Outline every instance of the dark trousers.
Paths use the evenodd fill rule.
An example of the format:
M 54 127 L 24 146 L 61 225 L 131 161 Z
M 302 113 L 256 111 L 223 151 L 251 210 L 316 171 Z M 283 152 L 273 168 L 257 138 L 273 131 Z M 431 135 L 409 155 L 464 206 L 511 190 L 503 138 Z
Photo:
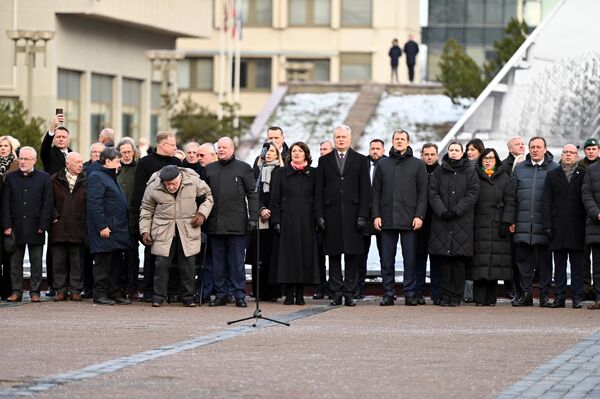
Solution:
M 16 245 L 16 249 L 11 258 L 11 282 L 13 293 L 21 296 L 23 292 L 23 261 L 25 252 L 25 248 L 27 245 L 30 264 L 30 281 L 31 285 L 30 294 L 40 294 L 40 287 L 42 279 L 42 265 L 43 245 L 34 245 L 28 244 L 26 245 Z
M 600 244 L 591 244 L 592 252 L 592 271 L 593 283 L 596 299 L 596 301 L 600 301 Z
M 410 82 L 413 82 L 414 78 L 414 72 L 415 64 L 409 64 L 407 63 L 409 79 Z
M 441 298 L 441 273 L 438 261 L 439 261 L 439 257 L 433 256 L 429 256 L 431 293 L 431 298 Z M 425 291 L 426 273 L 428 253 L 417 253 L 415 262 L 416 266 L 416 291 L 417 295 L 423 295 Z
M 382 253 L 381 262 L 381 270 L 384 293 L 385 296 L 394 296 L 395 292 L 395 260 L 397 249 L 398 237 L 400 237 L 403 257 L 403 291 L 405 297 L 413 297 L 416 292 L 416 232 L 409 230 L 383 230 L 381 233 Z
M 566 294 L 567 278 L 567 258 L 570 262 L 571 276 L 571 289 L 573 299 L 577 299 L 581 300 L 583 297 L 583 251 L 567 249 L 553 251 L 555 268 L 554 272 L 555 292 L 555 296 L 558 297 L 564 298 Z
M 122 255 L 121 278 L 120 288 L 125 291 L 126 290 L 130 294 L 138 294 L 138 286 L 139 264 L 140 262 L 138 248 L 136 245 L 135 248 L 124 250 Z M 138 242 L 137 240 L 133 240 L 134 244 Z
M 391 83 L 398 83 L 398 65 L 392 65 L 391 68 Z
M 217 299 L 221 299 L 230 294 L 230 283 L 233 284 L 233 295 L 236 300 L 245 298 L 245 282 L 246 280 L 244 259 L 245 255 L 246 239 L 246 235 L 211 235 L 209 239 L 212 247 L 212 252 L 213 280 Z
M 197 273 L 196 287 L 197 295 L 201 294 L 203 298 L 209 300 L 213 291 L 213 277 L 212 268 L 211 249 L 207 239 L 206 243 L 201 246 L 201 251 L 196 258 L 196 275 Z
M 509 281 L 505 280 L 504 283 L 505 287 L 513 291 L 512 293 L 514 297 L 520 297 L 522 293 L 522 290 L 520 285 L 520 281 L 519 270 L 516 260 L 516 254 L 517 250 L 516 249 L 517 245 L 511 242 L 511 259 L 512 275 L 513 279 Z
M 367 269 L 368 257 L 372 239 L 370 235 L 364 237 L 364 253 L 360 257 L 359 261 L 357 283 L 355 291 L 355 295 L 359 295 L 363 294 L 365 282 L 367 274 Z M 375 234 L 378 251 L 380 262 L 382 258 L 382 253 L 381 234 Z
M 110 252 L 102 252 L 94 254 L 94 266 L 93 270 L 94 278 L 94 282 L 93 293 L 94 299 L 106 298 L 110 298 L 114 299 L 122 296 L 119 290 L 118 286 L 121 264 L 121 259 L 122 249 Z
M 344 276 L 342 275 L 341 260 L 342 254 L 338 255 L 329 255 L 329 284 L 333 294 L 341 294 L 353 296 L 358 274 L 358 264 L 360 255 L 356 255 L 344 254 L 345 266 Z
M 52 286 L 58 293 L 66 294 L 68 288 L 71 293 L 80 293 L 83 289 L 83 274 L 84 244 L 64 243 L 50 244 L 53 261 L 53 279 Z
M 93 267 L 94 261 L 93 263 L 94 256 L 90 252 L 90 248 L 85 248 L 84 253 L 83 275 L 84 285 L 84 289 L 89 296 L 93 293 L 94 278 L 93 277 Z
M 442 301 L 451 304 L 460 304 L 463 297 L 466 275 L 466 264 L 467 258 L 460 256 L 437 256 L 441 272 L 441 277 Z
M 147 245 L 144 249 L 144 260 L 143 283 L 143 299 L 149 299 L 153 297 L 154 278 L 155 264 L 155 256 L 151 254 L 151 247 Z
M 476 304 L 483 305 L 489 305 L 496 304 L 497 300 L 497 294 L 498 280 L 473 280 L 473 299 Z
M 317 232 L 317 241 L 318 259 L 318 263 L 320 283 L 316 290 L 317 293 L 321 293 L 325 294 L 329 290 L 329 286 L 327 280 L 327 275 L 326 256 L 324 253 L 322 245 L 323 237 L 323 232 Z
M 516 259 L 519 270 L 520 285 L 523 292 L 531 293 L 532 289 L 534 273 L 534 269 L 537 269 L 539 274 L 539 284 L 540 292 L 547 294 L 550 288 L 552 273 L 552 263 L 551 254 L 546 245 L 537 245 L 517 244 L 517 248 Z
M 53 287 L 54 278 L 54 274 L 52 250 L 51 249 L 49 245 L 46 249 L 46 260 L 45 258 L 46 264 L 47 284 L 49 290 L 56 287 Z
M 8 297 L 12 294 L 11 281 L 11 276 L 10 272 L 11 268 L 10 261 L 10 254 L 0 249 L 0 298 L 4 299 Z M 1 236 L 0 241 L 3 241 Z M 2 248 L 1 244 L 0 248 Z
M 155 256 L 155 261 L 153 297 L 153 301 L 164 301 L 168 295 L 169 272 L 174 258 L 177 253 L 179 272 L 182 289 L 182 298 L 184 302 L 193 301 L 194 291 L 195 267 L 195 255 L 187 257 L 184 254 L 180 239 L 177 235 L 173 240 L 168 256 Z

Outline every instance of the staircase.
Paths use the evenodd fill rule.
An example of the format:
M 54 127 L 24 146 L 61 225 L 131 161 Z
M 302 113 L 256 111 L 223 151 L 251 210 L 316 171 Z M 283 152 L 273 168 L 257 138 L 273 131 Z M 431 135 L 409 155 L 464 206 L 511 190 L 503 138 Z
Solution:
M 352 139 L 354 143 L 357 143 L 372 116 L 376 110 L 382 94 L 386 89 L 386 85 L 380 84 L 367 83 L 362 85 L 357 99 L 351 108 L 344 123 L 352 128 Z

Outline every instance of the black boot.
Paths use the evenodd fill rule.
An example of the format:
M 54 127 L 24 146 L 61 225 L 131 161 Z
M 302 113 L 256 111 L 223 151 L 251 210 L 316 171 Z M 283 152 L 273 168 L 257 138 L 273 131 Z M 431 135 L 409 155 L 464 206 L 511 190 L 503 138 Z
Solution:
M 549 302 L 549 297 L 548 293 L 540 293 L 539 304 L 540 307 L 549 308 L 553 305 Z
M 286 297 L 284 301 L 284 305 L 293 305 L 294 303 L 294 286 L 290 284 L 289 284 L 285 286 L 285 295 Z
M 519 307 L 533 306 L 533 300 L 532 296 L 530 292 L 523 292 L 520 297 L 516 300 L 512 302 L 512 306 Z
M 295 298 L 295 304 L 298 305 L 305 305 L 304 294 L 304 286 L 299 284 L 296 285 Z
M 550 305 L 551 308 L 565 308 L 565 297 L 559 297 L 556 297 L 552 303 Z

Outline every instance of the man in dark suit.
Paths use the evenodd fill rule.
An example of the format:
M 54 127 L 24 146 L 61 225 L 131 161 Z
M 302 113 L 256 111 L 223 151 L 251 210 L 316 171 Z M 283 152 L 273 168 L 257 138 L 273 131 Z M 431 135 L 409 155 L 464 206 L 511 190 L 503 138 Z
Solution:
M 342 125 L 335 129 L 333 135 L 335 150 L 320 158 L 317 170 L 315 201 L 315 213 L 317 228 L 324 232 L 323 243 L 323 252 L 329 256 L 330 278 L 330 285 L 334 298 L 331 304 L 335 306 L 342 304 L 342 297 L 344 297 L 346 306 L 355 306 L 353 297 L 358 274 L 358 262 L 364 247 L 364 240 L 362 232 L 368 225 L 370 188 L 369 175 L 369 166 L 367 158 L 350 148 L 351 140 L 351 130 L 349 126 Z M 341 271 L 341 255 L 345 254 L 345 277 Z
M 62 123 L 64 122 L 64 116 L 61 113 L 53 118 L 50 128 L 44 137 L 40 151 L 40 157 L 43 163 L 44 171 L 51 175 L 65 168 L 66 164 L 66 154 L 72 151 L 68 146 L 70 142 L 69 131 Z

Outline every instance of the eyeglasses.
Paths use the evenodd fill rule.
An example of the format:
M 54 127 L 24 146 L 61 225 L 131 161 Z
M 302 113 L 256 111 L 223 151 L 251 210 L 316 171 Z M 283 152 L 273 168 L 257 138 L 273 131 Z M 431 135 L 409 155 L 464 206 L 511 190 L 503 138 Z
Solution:
M 19 157 L 18 160 L 21 161 L 30 161 L 35 160 L 35 158 Z
M 566 155 L 576 155 L 579 153 L 576 151 L 563 151 L 562 153 Z
M 493 156 L 490 157 L 488 156 L 481 158 L 485 161 L 494 161 L 496 158 Z

